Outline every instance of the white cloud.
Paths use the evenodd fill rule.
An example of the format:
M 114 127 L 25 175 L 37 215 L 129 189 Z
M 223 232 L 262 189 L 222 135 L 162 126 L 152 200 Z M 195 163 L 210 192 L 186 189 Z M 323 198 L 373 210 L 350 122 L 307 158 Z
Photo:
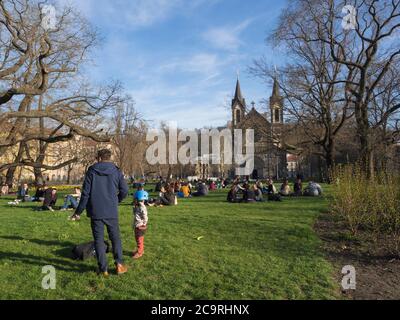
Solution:
M 203 39 L 205 40 L 215 47 L 221 49 L 227 50 L 229 51 L 238 49 L 243 43 L 240 38 L 241 34 L 251 23 L 253 19 L 248 19 L 236 26 L 225 26 L 212 28 L 203 33 Z

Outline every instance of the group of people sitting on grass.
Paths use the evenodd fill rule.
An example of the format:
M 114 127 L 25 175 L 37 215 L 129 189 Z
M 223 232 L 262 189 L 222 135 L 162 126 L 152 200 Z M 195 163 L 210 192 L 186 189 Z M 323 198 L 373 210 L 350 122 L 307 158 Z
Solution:
M 134 197 L 139 196 L 144 197 L 146 206 L 156 206 L 158 207 L 178 205 L 178 198 L 203 197 L 209 195 L 210 187 L 205 182 L 201 181 L 194 186 L 189 182 L 176 181 L 167 183 L 162 180 L 157 182 L 155 187 L 155 191 L 158 192 L 158 197 L 154 198 L 150 198 L 148 193 L 145 189 L 145 182 L 135 183 L 132 185 L 137 188 Z
M 173 189 L 176 194 L 178 198 L 183 198 L 198 197 L 207 196 L 211 190 L 212 191 L 226 188 L 228 184 L 228 181 L 223 179 L 214 181 L 213 180 L 205 181 L 194 181 L 193 184 L 189 181 L 187 182 L 178 180 L 174 182 L 169 184 L 171 189 Z M 162 187 L 166 183 L 161 179 L 156 183 L 155 191 L 160 192 Z
M 288 179 L 284 180 L 279 190 L 276 189 L 274 182 L 271 178 L 267 180 L 265 184 L 260 180 L 252 184 L 248 181 L 242 182 L 238 179 L 234 181 L 228 193 L 227 201 L 233 203 L 242 203 L 261 202 L 265 200 L 272 201 L 281 201 L 282 197 L 297 196 L 321 196 L 323 191 L 320 185 L 312 181 L 303 189 L 302 179 L 299 176 L 295 181 L 292 188 Z M 145 182 L 133 183 L 137 190 L 134 196 L 139 196 L 144 199 L 147 206 L 173 206 L 178 204 L 178 198 L 205 197 L 212 191 L 219 189 L 226 188 L 229 184 L 228 180 L 208 181 L 195 181 L 194 185 L 190 182 L 181 181 L 179 180 L 167 183 L 160 179 L 155 186 L 155 190 L 159 195 L 155 198 L 150 198 L 148 192 L 144 190 Z M 44 185 L 37 186 L 34 196 L 29 195 L 29 185 L 23 182 L 18 188 L 15 201 L 9 202 L 10 205 L 17 205 L 22 202 L 42 202 L 42 205 L 37 208 L 38 210 L 49 211 L 62 210 L 60 211 L 74 210 L 78 207 L 81 195 L 81 188 L 77 187 L 74 188 L 74 193 L 66 195 L 62 206 L 56 209 L 56 205 L 58 198 L 58 192 L 57 188 Z M 8 189 L 2 187 L 2 195 L 10 194 Z
M 22 183 L 18 188 L 16 195 L 16 200 L 9 202 L 9 205 L 18 205 L 22 202 L 40 202 L 43 204 L 37 208 L 37 210 L 46 211 L 55 211 L 57 208 L 56 204 L 58 199 L 58 192 L 57 188 L 44 185 L 40 185 L 36 187 L 35 193 L 32 197 L 29 193 L 30 189 L 28 183 Z M 74 194 L 69 194 L 65 196 L 63 205 L 58 208 L 60 211 L 73 210 L 77 208 L 80 200 L 81 194 L 81 187 L 74 187 Z
M 301 178 L 298 177 L 293 186 L 293 192 L 288 179 L 285 179 L 278 192 L 272 179 L 268 179 L 265 185 L 260 180 L 253 184 L 248 181 L 242 183 L 237 179 L 233 184 L 227 196 L 227 201 L 233 203 L 241 203 L 260 202 L 264 201 L 264 194 L 269 201 L 281 201 L 282 197 L 299 196 L 321 196 L 323 192 L 321 186 L 317 183 L 310 181 L 307 187 L 303 189 L 303 184 Z

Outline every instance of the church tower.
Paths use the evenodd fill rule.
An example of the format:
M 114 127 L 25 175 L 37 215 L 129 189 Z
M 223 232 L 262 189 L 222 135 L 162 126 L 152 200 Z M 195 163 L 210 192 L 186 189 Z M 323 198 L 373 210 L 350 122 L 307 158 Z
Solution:
M 283 108 L 284 106 L 283 101 L 283 97 L 280 95 L 279 84 L 276 78 L 275 77 L 274 82 L 272 95 L 270 98 L 270 106 L 271 120 L 272 128 L 274 132 L 279 134 L 281 130 L 284 123 L 284 115 Z
M 244 119 L 246 107 L 246 103 L 245 100 L 242 95 L 239 78 L 238 77 L 237 81 L 234 99 L 232 101 L 232 127 L 235 128 L 239 125 L 240 122 Z

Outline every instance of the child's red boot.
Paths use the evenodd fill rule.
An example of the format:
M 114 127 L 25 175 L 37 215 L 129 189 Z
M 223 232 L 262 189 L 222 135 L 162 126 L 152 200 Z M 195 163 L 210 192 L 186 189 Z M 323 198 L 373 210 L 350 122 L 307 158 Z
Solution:
M 144 236 L 139 236 L 141 237 L 137 237 L 136 242 L 137 240 L 137 246 L 138 248 L 136 252 L 134 253 L 133 258 L 134 259 L 138 259 L 142 257 L 144 253 Z

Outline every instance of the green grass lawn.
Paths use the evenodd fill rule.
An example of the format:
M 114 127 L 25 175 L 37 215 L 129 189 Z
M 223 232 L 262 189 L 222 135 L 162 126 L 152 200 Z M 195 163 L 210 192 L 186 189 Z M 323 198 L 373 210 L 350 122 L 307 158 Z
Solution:
M 10 199 L 0 198 L 0 299 L 332 299 L 337 298 L 337 286 L 333 279 L 333 268 L 324 258 L 320 248 L 320 241 L 313 230 L 314 221 L 321 212 L 326 210 L 327 202 L 323 199 L 288 199 L 281 203 L 231 204 L 225 202 L 226 192 L 216 192 L 205 198 L 180 200 L 179 207 L 149 208 L 149 229 L 145 238 L 145 255 L 140 261 L 133 261 L 130 257 L 135 245 L 132 229 L 132 209 L 129 199 L 120 206 L 120 221 L 125 260 L 130 269 L 128 274 L 120 276 L 112 275 L 107 279 L 96 277 L 96 260 L 81 262 L 70 260 L 70 251 L 74 245 L 92 240 L 89 221 L 84 215 L 80 222 L 69 222 L 68 217 L 72 212 L 38 212 L 32 210 L 33 204 L 23 204 L 16 208 L 6 204 Z M 41 284 L 43 275 L 41 268 L 46 265 L 53 265 L 57 272 L 57 290 L 43 290 Z M 110 270 L 114 270 L 112 256 L 108 254 Z

